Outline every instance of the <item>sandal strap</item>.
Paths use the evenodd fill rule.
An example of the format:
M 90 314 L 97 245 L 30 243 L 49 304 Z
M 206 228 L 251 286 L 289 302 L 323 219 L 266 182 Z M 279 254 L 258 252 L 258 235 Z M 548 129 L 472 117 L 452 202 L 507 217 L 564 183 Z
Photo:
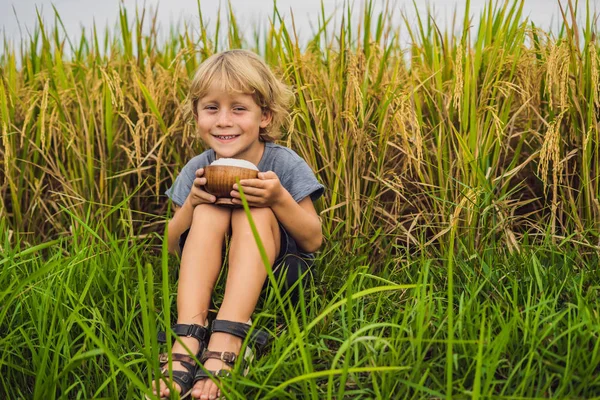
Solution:
M 178 384 L 181 389 L 179 393 L 182 399 L 183 397 L 188 395 L 192 388 L 195 379 L 196 365 L 195 360 L 186 354 L 174 353 L 171 356 L 173 361 L 178 361 L 187 370 L 172 370 L 170 375 L 167 367 L 168 359 L 168 353 L 163 353 L 159 355 L 159 362 L 161 362 L 161 368 L 160 373 L 163 379 L 171 379 L 171 381 Z
M 231 367 L 233 367 L 238 357 L 238 355 L 232 352 L 225 352 L 213 351 L 205 350 L 202 355 L 199 361 L 202 365 L 209 359 L 217 359 L 222 361 Z
M 178 370 L 176 371 L 172 371 L 172 381 L 178 384 L 181 390 L 180 393 L 181 396 L 189 392 L 193 385 L 194 381 L 194 376 L 191 372 Z M 163 375 L 165 378 L 169 378 L 169 375 L 163 371 Z
M 216 371 L 209 370 L 207 371 L 202 369 L 198 369 L 194 377 L 194 383 L 201 380 L 214 377 L 227 377 L 231 375 L 231 372 L 228 370 L 220 369 Z
M 172 353 L 171 356 L 172 362 L 179 362 L 189 370 L 193 369 L 196 364 L 196 360 L 192 357 L 186 354 L 176 353 Z M 159 356 L 159 362 L 161 366 L 166 365 L 169 361 L 169 353 L 160 353 Z M 190 364 L 188 365 L 185 364 Z
M 208 331 L 207 327 L 195 324 L 176 324 L 171 327 L 173 331 L 177 336 L 184 337 L 192 337 L 196 339 L 202 343 L 206 341 L 208 337 Z M 166 343 L 167 335 L 166 337 L 166 332 L 158 332 L 158 342 L 162 343 Z
M 244 340 L 250 332 L 250 339 L 260 348 L 265 347 L 268 343 L 270 336 L 267 332 L 257 329 L 251 330 L 252 326 L 248 324 L 244 323 L 225 320 L 214 320 L 212 323 L 212 332 L 221 332 L 230 334 L 238 337 Z

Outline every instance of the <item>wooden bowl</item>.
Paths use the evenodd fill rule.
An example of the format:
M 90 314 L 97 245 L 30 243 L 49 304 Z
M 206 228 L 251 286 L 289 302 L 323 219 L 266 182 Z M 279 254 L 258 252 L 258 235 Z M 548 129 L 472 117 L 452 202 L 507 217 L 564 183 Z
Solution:
M 205 186 L 205 190 L 218 198 L 214 204 L 234 206 L 229 193 L 233 190 L 233 186 L 236 182 L 236 178 L 240 180 L 247 179 L 257 179 L 259 171 L 235 166 L 217 165 L 219 166 L 209 165 L 204 168 L 204 177 L 208 180 Z

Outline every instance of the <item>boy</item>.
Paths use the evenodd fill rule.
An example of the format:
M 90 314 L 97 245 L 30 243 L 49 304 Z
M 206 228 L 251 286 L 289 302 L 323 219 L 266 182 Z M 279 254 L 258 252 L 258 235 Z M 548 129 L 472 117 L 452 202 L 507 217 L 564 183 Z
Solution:
M 273 143 L 279 128 L 286 116 L 292 92 L 275 77 L 266 64 L 254 53 L 243 50 L 233 50 L 214 55 L 201 64 L 192 81 L 188 102 L 197 125 L 198 135 L 210 149 L 189 161 L 167 193 L 175 205 L 175 213 L 168 226 L 168 250 L 175 253 L 181 246 L 182 252 L 177 300 L 178 320 L 174 330 L 189 349 L 196 354 L 209 374 L 197 366 L 178 341 L 174 343 L 171 356 L 173 360 L 173 380 L 182 397 L 191 393 L 194 398 L 213 399 L 220 395 L 217 385 L 208 377 L 222 374 L 221 370 L 230 369 L 239 355 L 243 340 L 250 328 L 249 321 L 261 293 L 267 274 L 243 208 L 231 208 L 214 205 L 215 197 L 202 189 L 206 182 L 203 168 L 219 158 L 236 158 L 251 162 L 259 168 L 258 178 L 240 181 L 262 242 L 274 271 L 280 271 L 279 265 L 286 259 L 288 285 L 294 284 L 303 266 L 295 260 L 309 258 L 322 244 L 321 222 L 312 203 L 323 194 L 324 189 L 304 160 L 290 149 Z M 207 344 L 208 329 L 206 321 L 212 292 L 222 264 L 222 249 L 228 233 L 230 237 L 228 268 L 224 297 Z M 230 194 L 235 204 L 242 205 L 238 188 L 235 184 Z M 162 381 L 158 392 L 161 397 L 169 397 L 170 391 Z M 264 344 L 266 340 L 262 332 L 255 330 L 254 341 Z M 160 357 L 164 376 L 166 365 L 167 356 Z

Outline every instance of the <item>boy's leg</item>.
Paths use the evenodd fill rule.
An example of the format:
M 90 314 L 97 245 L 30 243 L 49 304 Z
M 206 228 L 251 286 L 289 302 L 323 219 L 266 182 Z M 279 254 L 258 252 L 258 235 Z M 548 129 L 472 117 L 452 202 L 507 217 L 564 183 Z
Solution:
M 179 274 L 177 303 L 178 315 L 178 323 L 195 324 L 204 325 L 207 316 L 211 297 L 222 263 L 222 251 L 225 238 L 231 224 L 231 210 L 225 207 L 203 204 L 194 208 L 193 221 L 182 254 Z
M 231 220 L 232 234 L 229 253 L 229 268 L 223 302 L 218 313 L 217 319 L 246 323 L 250 319 L 260 295 L 267 273 L 248 221 L 243 209 L 237 209 L 233 211 Z M 266 251 L 271 266 L 280 251 L 280 232 L 277 220 L 270 208 L 252 208 L 251 213 L 263 245 Z M 224 333 L 216 332 L 211 335 L 208 349 L 214 351 L 229 351 L 239 355 L 242 342 L 240 338 Z M 192 395 L 197 398 L 213 399 L 217 397 L 218 388 L 211 380 L 206 379 L 196 383 Z M 209 370 L 230 369 L 227 365 L 219 360 L 210 359 L 203 365 Z
M 194 207 L 193 221 L 182 252 L 178 284 L 177 307 L 177 324 L 193 324 L 204 325 L 207 317 L 211 297 L 222 263 L 222 250 L 225 236 L 229 229 L 231 221 L 231 210 L 227 208 L 205 204 Z M 191 351 L 195 355 L 199 349 L 199 342 L 191 337 L 181 337 L 180 339 Z M 172 353 L 187 353 L 184 347 L 176 341 L 172 348 Z M 165 384 L 161 381 L 161 395 L 168 396 L 169 391 Z M 179 362 L 173 362 L 173 370 L 184 370 Z

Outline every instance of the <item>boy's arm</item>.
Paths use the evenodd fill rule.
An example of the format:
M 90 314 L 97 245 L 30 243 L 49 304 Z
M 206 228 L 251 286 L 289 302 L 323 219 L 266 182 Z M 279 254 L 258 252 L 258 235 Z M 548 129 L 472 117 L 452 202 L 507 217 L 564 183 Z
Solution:
M 279 222 L 283 225 L 286 230 L 294 239 L 302 250 L 311 253 L 317 251 L 320 247 L 322 243 L 322 232 L 321 221 L 317 214 L 310 196 L 307 197 L 297 203 L 285 189 L 281 200 L 271 207 Z
M 204 191 L 203 187 L 206 183 L 206 179 L 204 176 L 204 167 L 195 171 L 195 178 L 193 182 L 188 196 L 181 207 L 175 206 L 175 213 L 173 217 L 168 223 L 168 252 L 175 254 L 179 253 L 179 238 L 192 224 L 194 210 L 197 205 L 205 203 L 210 204 L 216 202 L 216 197 Z
M 247 179 L 240 182 L 250 206 L 265 207 L 270 207 L 278 220 L 304 251 L 311 252 L 318 250 L 322 242 L 322 235 L 321 222 L 309 196 L 297 203 L 289 192 L 282 186 L 276 174 L 272 171 L 258 173 L 258 179 Z M 235 184 L 231 195 L 235 204 L 241 204 L 240 195 Z
M 190 228 L 194 209 L 190 202 L 186 200 L 182 207 L 174 206 L 175 212 L 172 219 L 168 223 L 168 234 L 167 238 L 168 244 L 168 251 L 173 254 L 177 254 L 179 251 L 179 238 L 183 232 Z

